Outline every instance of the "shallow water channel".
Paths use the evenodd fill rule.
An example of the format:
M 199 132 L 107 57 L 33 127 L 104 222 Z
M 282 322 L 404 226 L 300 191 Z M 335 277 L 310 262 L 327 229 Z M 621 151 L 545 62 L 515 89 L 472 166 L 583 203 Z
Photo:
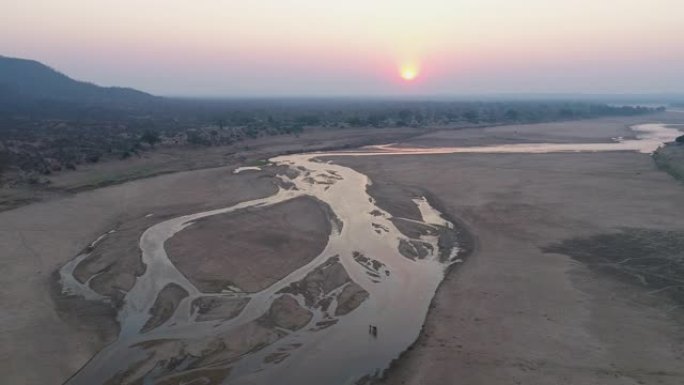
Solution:
M 413 221 L 428 231 L 412 240 L 398 230 L 389 213 L 381 209 L 366 191 L 370 179 L 351 168 L 316 160 L 321 156 L 409 155 L 459 153 L 522 153 L 625 150 L 651 152 L 682 133 L 658 124 L 635 126 L 636 139 L 601 143 L 563 144 L 527 144 L 481 147 L 435 148 L 405 148 L 378 146 L 352 152 L 289 155 L 271 159 L 272 164 L 288 166 L 294 172 L 279 176 L 290 186 L 269 197 L 245 202 L 229 207 L 187 215 L 163 221 L 147 229 L 140 238 L 139 244 L 146 269 L 126 295 L 118 314 L 121 331 L 117 340 L 100 352 L 69 380 L 68 384 L 138 383 L 143 384 L 353 384 L 379 374 L 416 339 L 426 316 L 430 302 L 448 267 L 460 261 L 458 241 L 446 250 L 440 236 L 455 227 L 422 196 L 414 199 L 423 221 Z M 225 291 L 221 293 L 202 293 L 169 261 L 164 242 L 199 219 L 253 207 L 265 207 L 304 195 L 312 196 L 328 205 L 337 218 L 326 247 L 316 258 L 266 289 L 256 293 Z M 294 297 L 299 307 L 312 315 L 304 326 L 289 329 L 263 322 L 264 316 L 273 310 L 274 302 L 285 295 Z M 170 318 L 155 328 L 143 332 L 158 294 L 171 283 L 187 291 L 188 296 L 182 299 Z M 315 303 L 307 299 L 307 294 L 288 289 L 336 263 L 341 264 L 349 279 L 324 291 L 316 286 Z M 209 297 L 244 304 L 236 313 L 210 319 L 199 319 L 195 300 Z M 83 296 L 90 300 L 106 300 L 73 277 L 74 267 L 87 257 L 85 252 L 60 270 L 64 293 Z M 357 291 L 366 293 L 355 307 L 345 312 L 336 311 L 345 289 L 354 283 L 360 287 Z M 421 244 L 422 255 L 412 258 L 399 251 L 408 244 Z M 377 326 L 377 334 L 370 333 L 369 325 Z

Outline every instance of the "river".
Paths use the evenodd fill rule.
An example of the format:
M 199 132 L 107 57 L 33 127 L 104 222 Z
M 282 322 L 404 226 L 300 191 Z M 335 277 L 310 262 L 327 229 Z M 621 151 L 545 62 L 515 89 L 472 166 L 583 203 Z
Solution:
M 423 218 L 419 224 L 431 231 L 412 240 L 397 229 L 390 213 L 380 208 L 365 189 L 372 182 L 364 175 L 350 168 L 318 160 L 322 156 L 367 156 L 469 153 L 537 153 L 583 151 L 634 151 L 649 153 L 682 133 L 676 129 L 659 124 L 646 124 L 633 127 L 637 138 L 603 143 L 559 144 L 520 144 L 474 147 L 411 148 L 388 145 L 367 147 L 357 151 L 287 155 L 269 159 L 272 164 L 287 167 L 294 172 L 278 176 L 295 188 L 281 188 L 275 195 L 220 209 L 191 214 L 163 221 L 149 228 L 142 234 L 139 244 L 146 270 L 126 295 L 118 314 L 121 331 L 117 340 L 97 354 L 90 362 L 69 380 L 68 384 L 142 383 L 187 384 L 353 384 L 369 376 L 377 376 L 416 339 L 426 316 L 430 302 L 449 266 L 462 262 L 458 241 L 445 250 L 439 236 L 455 227 L 422 196 L 413 199 Z M 202 293 L 170 262 L 164 247 L 165 241 L 200 219 L 253 207 L 266 207 L 301 196 L 312 196 L 328 205 L 340 222 L 330 234 L 326 248 L 311 261 L 264 290 L 256 293 Z M 259 321 L 292 284 L 303 281 L 332 261 L 341 264 L 351 280 L 327 293 L 332 302 L 328 309 L 308 304 L 304 295 L 293 293 L 300 305 L 313 315 L 305 326 L 292 331 L 274 327 L 266 331 Z M 142 332 L 159 293 L 169 284 L 176 284 L 188 293 L 167 321 L 150 331 Z M 193 301 L 209 297 L 237 299 L 247 302 L 237 315 L 216 320 L 199 320 Z M 60 270 L 63 292 L 93 300 L 104 299 L 72 276 L 76 265 L 88 256 L 86 251 Z M 368 294 L 364 300 L 347 314 L 335 314 L 340 294 L 352 281 Z M 226 342 L 242 340 L 248 330 L 257 330 L 264 339 L 241 342 L 239 354 L 226 359 Z M 423 244 L 424 256 L 411 259 L 399 250 L 408 242 Z M 368 332 L 371 324 L 377 328 L 377 335 Z M 215 347 L 217 339 L 224 341 L 221 349 Z M 248 168 L 239 171 L 259 172 Z

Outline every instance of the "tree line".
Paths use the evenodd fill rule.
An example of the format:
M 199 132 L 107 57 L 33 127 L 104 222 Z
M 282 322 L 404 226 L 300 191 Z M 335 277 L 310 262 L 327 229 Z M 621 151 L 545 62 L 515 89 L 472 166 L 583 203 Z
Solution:
M 574 102 L 505 102 L 388 101 L 376 100 L 260 100 L 228 101 L 176 100 L 170 99 L 164 102 L 135 109 L 79 109 L 71 104 L 63 108 L 53 105 L 49 108 L 35 111 L 30 108 L 0 111 L 0 171 L 11 171 L 20 176 L 45 175 L 65 170 L 73 170 L 84 164 L 116 159 L 125 159 L 162 146 L 214 146 L 227 145 L 264 136 L 281 135 L 298 135 L 312 128 L 331 129 L 407 127 L 422 128 L 545 122 L 609 116 L 626 116 L 650 113 L 656 110 L 644 107 L 619 107 L 596 103 Z

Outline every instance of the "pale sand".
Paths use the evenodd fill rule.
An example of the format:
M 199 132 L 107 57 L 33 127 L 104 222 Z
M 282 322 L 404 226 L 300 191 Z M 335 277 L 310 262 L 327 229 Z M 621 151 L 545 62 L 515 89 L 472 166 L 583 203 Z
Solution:
M 253 292 L 261 291 L 312 260 L 325 249 L 331 229 L 331 215 L 327 206 L 314 198 L 302 197 L 267 207 L 242 210 L 235 213 L 222 214 L 200 220 L 175 235 L 165 243 L 165 248 L 170 260 L 202 292 L 219 292 L 226 290 Z
M 0 243 L 2 247 L 0 286 L 0 302 L 3 307 L 0 317 L 0 373 L 4 384 L 58 384 L 63 382 L 81 367 L 98 351 L 115 337 L 117 326 L 110 321 L 112 313 L 82 302 L 74 303 L 55 296 L 55 271 L 74 257 L 97 237 L 119 225 L 150 214 L 189 213 L 211 208 L 228 206 L 245 200 L 268 196 L 276 192 L 272 179 L 260 177 L 258 173 L 232 174 L 232 167 L 171 174 L 81 193 L 71 197 L 39 203 L 0 213 Z M 138 243 L 135 234 L 128 241 Z
M 463 221 L 477 237 L 477 246 L 473 255 L 444 281 L 435 298 L 422 333 L 414 347 L 403 355 L 388 373 L 385 384 L 487 384 L 684 384 L 684 332 L 682 328 L 682 312 L 665 298 L 655 298 L 639 288 L 594 271 L 564 255 L 543 253 L 540 247 L 572 237 L 612 232 L 621 227 L 684 230 L 684 187 L 656 167 L 648 155 L 623 152 L 609 153 L 511 155 L 456 155 L 337 158 L 336 162 L 350 166 L 366 174 L 377 183 L 403 186 L 407 189 L 426 189 L 448 214 Z M 605 138 L 623 133 L 624 123 L 619 123 L 600 129 Z M 593 123 L 583 122 L 574 133 L 580 138 L 593 134 Z M 535 136 L 543 136 L 546 125 L 528 126 L 524 130 L 539 129 Z M 398 200 L 397 196 L 390 193 L 378 196 L 379 201 Z M 459 131 L 441 134 L 457 143 Z M 488 135 L 499 136 L 499 130 L 490 129 Z

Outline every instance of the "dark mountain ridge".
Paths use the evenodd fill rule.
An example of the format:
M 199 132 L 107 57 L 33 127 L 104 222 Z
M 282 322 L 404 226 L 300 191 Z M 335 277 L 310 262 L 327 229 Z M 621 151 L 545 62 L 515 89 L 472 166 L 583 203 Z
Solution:
M 15 106 L 20 105 L 51 102 L 56 102 L 63 105 L 76 104 L 83 106 L 97 106 L 124 107 L 154 101 L 157 97 L 131 88 L 111 87 L 103 87 L 87 82 L 75 80 L 37 61 L 0 56 L 0 101 L 11 104 Z

